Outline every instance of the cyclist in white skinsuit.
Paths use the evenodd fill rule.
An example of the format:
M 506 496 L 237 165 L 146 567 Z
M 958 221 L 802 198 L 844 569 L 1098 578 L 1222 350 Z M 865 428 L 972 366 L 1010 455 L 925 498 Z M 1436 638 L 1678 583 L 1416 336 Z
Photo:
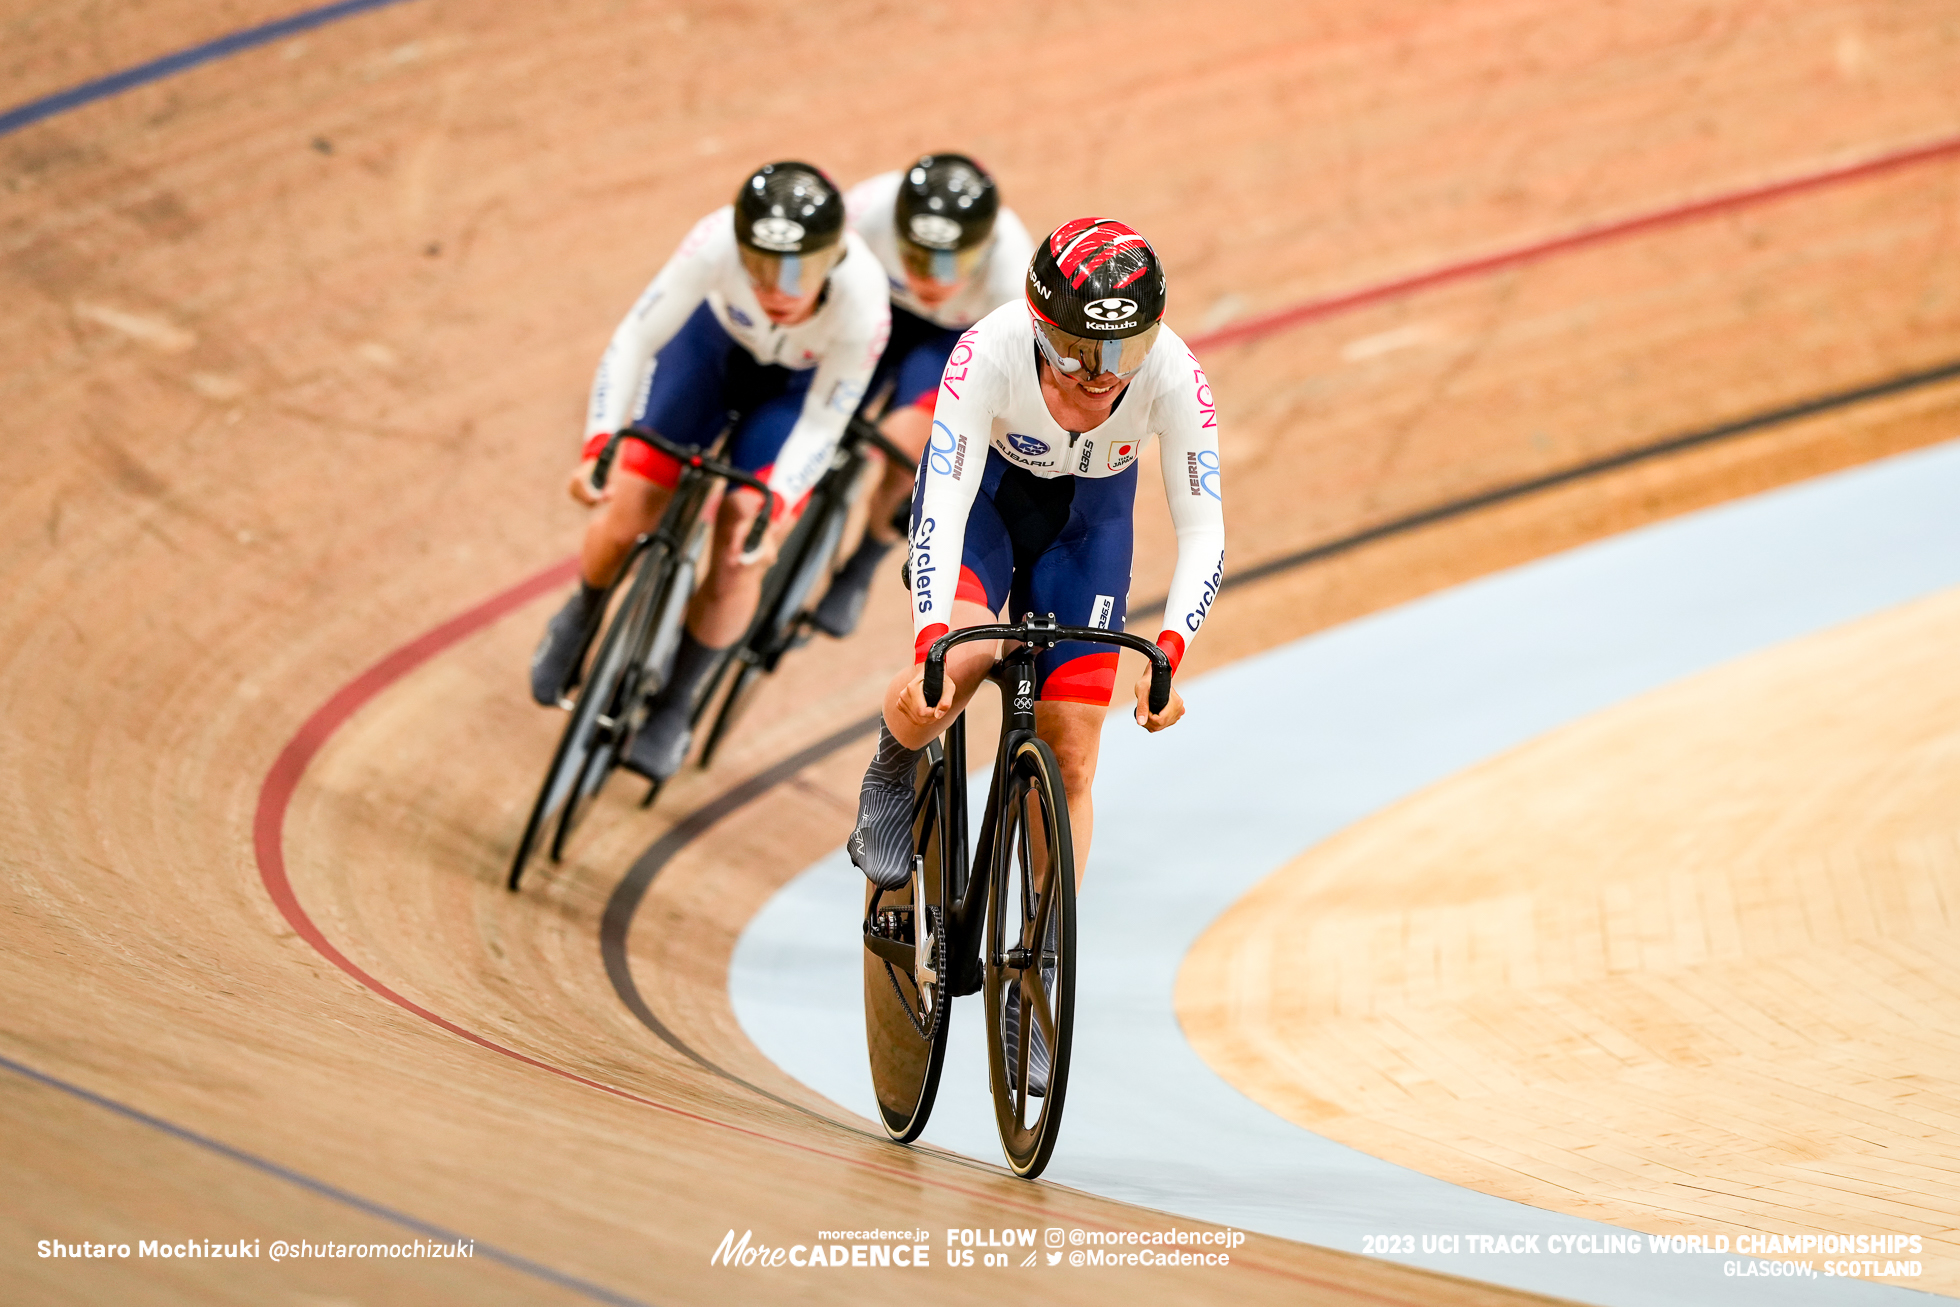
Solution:
M 916 461 L 925 447 L 941 372 L 961 333 L 997 307 L 1020 299 L 1022 278 L 1034 245 L 1014 210 L 1001 206 L 993 178 L 975 161 L 965 155 L 942 153 L 920 157 L 907 169 L 878 175 L 854 186 L 845 196 L 851 224 L 884 268 L 891 292 L 892 331 L 866 400 L 869 412 L 881 412 L 880 431 Z M 871 580 L 881 560 L 904 532 L 902 510 L 912 493 L 914 478 L 905 468 L 888 464 L 867 503 L 865 536 L 812 614 L 816 627 L 835 637 L 847 636 L 857 625 Z
M 1154 251 L 1134 230 L 1108 219 L 1084 218 L 1065 224 L 1039 246 L 1028 270 L 1026 302 L 1001 306 L 961 337 L 944 370 L 911 523 L 915 664 L 887 687 L 879 744 L 861 791 L 858 823 L 847 845 L 854 863 L 878 886 L 895 889 L 909 877 L 912 783 L 918 752 L 963 709 L 999 653 L 993 641 L 959 645 L 947 657 L 945 687 L 936 705 L 924 700 L 922 664 L 931 642 L 952 630 L 1040 612 L 1067 626 L 1121 629 L 1130 582 L 1134 493 L 1141 450 L 1155 435 L 1179 551 L 1158 644 L 1177 665 L 1205 620 L 1221 582 L 1224 538 L 1215 406 L 1204 371 L 1182 341 L 1161 322 L 1166 285 Z M 1079 876 L 1086 866 L 1093 829 L 1091 794 L 1105 712 L 1113 692 L 1118 654 L 1105 645 L 1065 642 L 1037 655 L 1036 729 L 1060 762 Z M 1173 725 L 1185 711 L 1175 687 L 1162 713 L 1148 711 L 1149 669 L 1135 684 L 1135 719 L 1152 732 Z M 1038 1037 L 1030 1049 L 1031 1093 L 1046 1088 L 1047 1051 Z M 1015 988 L 1003 1021 L 1010 1057 L 1019 1035 Z
M 583 461 L 571 477 L 570 492 L 583 503 L 600 505 L 583 538 L 580 588 L 551 622 L 532 662 L 532 693 L 541 704 L 555 702 L 575 672 L 603 609 L 604 594 L 639 535 L 653 529 L 680 475 L 677 462 L 639 441 L 624 441 L 604 492 L 591 486 L 594 461 L 615 430 L 645 428 L 679 444 L 707 447 L 735 420 L 723 458 L 762 479 L 778 497 L 778 517 L 756 556 L 744 555 L 741 544 L 762 503 L 755 492 L 740 488 L 713 506 L 714 540 L 706 577 L 691 603 L 672 669 L 630 747 L 627 764 L 658 781 L 677 770 L 689 744 L 688 712 L 698 684 L 746 629 L 758 603 L 762 576 L 864 394 L 888 333 L 889 312 L 884 273 L 861 240 L 846 229 L 842 194 L 821 172 L 804 163 L 766 165 L 743 183 L 734 203 L 699 221 L 619 326 L 593 381 Z
M 944 371 L 912 521 L 915 664 L 888 687 L 878 758 L 867 775 L 851 851 L 854 861 L 879 885 L 902 884 L 907 868 L 911 758 L 962 709 L 998 652 L 989 644 L 962 644 L 948 659 L 948 686 L 937 706 L 924 702 L 922 660 L 931 642 L 950 629 L 991 622 L 1006 604 L 1008 620 L 1052 611 L 1061 624 L 1118 629 L 1123 625 L 1130 579 L 1132 510 L 1138 456 L 1155 435 L 1179 549 L 1159 644 L 1177 665 L 1201 626 L 1222 581 L 1223 537 L 1215 405 L 1203 370 L 1182 341 L 1160 321 L 1165 287 L 1154 250 L 1131 229 L 1107 219 L 1077 219 L 1048 237 L 1029 266 L 1026 301 L 1001 307 L 963 335 Z M 1090 798 L 1103 713 L 1112 696 L 1117 654 L 1105 647 L 1063 644 L 1038 659 L 1037 725 L 1061 762 L 1079 861 L 1084 866 L 1093 825 Z M 1136 683 L 1137 720 L 1154 731 L 1174 723 L 1184 710 L 1176 692 L 1161 715 L 1147 712 L 1148 671 Z

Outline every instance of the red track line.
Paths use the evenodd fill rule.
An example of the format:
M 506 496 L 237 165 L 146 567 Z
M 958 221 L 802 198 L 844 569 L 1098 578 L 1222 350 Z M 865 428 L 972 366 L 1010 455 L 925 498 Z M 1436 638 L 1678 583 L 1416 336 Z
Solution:
M 1306 322 L 1403 294 L 1538 260 L 1567 251 L 1657 229 L 1693 221 L 1846 182 L 1861 180 L 1928 162 L 1960 156 L 1960 134 L 1890 154 L 1615 221 L 1351 291 L 1309 301 L 1193 337 L 1186 343 L 1194 350 L 1248 343 Z
M 466 1041 L 587 1088 L 704 1125 L 1043 1218 L 1044 1209 L 970 1187 L 786 1139 L 682 1109 L 566 1070 L 485 1038 L 406 998 L 354 964 L 326 937 L 301 906 L 287 874 L 283 853 L 284 817 L 303 774 L 329 738 L 371 699 L 433 657 L 574 576 L 577 560 L 565 558 L 391 652 L 337 692 L 305 722 L 280 753 L 263 781 L 254 821 L 254 841 L 262 882 L 289 925 L 318 953 L 372 992 Z M 1596 227 L 1296 306 L 1192 338 L 1193 349 L 1247 343 L 1304 322 L 1404 293 L 1543 258 L 1555 253 L 1960 154 L 1960 135 L 1888 155 Z M 1248 1263 L 1251 1268 L 1331 1288 L 1331 1283 L 1280 1268 Z M 1350 1286 L 1344 1291 L 1393 1302 Z

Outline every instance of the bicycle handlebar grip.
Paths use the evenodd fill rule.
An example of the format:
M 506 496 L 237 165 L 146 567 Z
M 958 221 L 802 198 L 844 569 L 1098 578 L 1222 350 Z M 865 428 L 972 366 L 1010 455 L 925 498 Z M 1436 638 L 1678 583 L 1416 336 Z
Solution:
M 927 707 L 936 707 L 943 692 L 945 652 L 936 641 L 934 646 L 929 650 L 925 664 L 924 682 L 922 688 Z
M 743 552 L 752 555 L 760 546 L 773 517 L 773 508 L 779 496 L 765 486 L 759 486 L 764 496 L 764 502 L 762 510 L 754 520 L 745 538 Z
M 1167 655 L 1158 650 L 1152 657 L 1152 669 L 1151 682 L 1148 698 L 1148 710 L 1153 715 L 1161 713 L 1169 703 L 1173 671 Z
M 619 447 L 625 436 L 622 432 L 613 434 L 597 456 L 591 478 L 591 484 L 596 491 L 604 488 Z

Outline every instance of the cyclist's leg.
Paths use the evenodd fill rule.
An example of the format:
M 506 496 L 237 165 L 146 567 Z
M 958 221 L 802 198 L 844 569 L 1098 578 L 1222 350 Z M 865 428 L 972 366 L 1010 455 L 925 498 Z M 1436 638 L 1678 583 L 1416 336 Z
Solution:
M 994 499 L 1010 466 L 989 449 L 980 487 L 968 515 L 961 551 L 952 618 L 953 629 L 996 622 L 1012 585 L 1016 561 L 1015 543 Z M 918 674 L 926 650 L 916 647 L 914 665 L 898 673 L 888 686 L 883 705 L 886 727 L 905 749 L 918 750 L 941 733 L 966 705 L 999 655 L 998 642 L 974 642 L 954 647 L 946 662 L 947 683 L 953 693 L 951 710 L 929 724 L 920 725 L 898 710 L 899 699 Z M 914 515 L 923 494 L 923 477 L 915 490 Z
M 1077 479 L 1068 522 L 1028 571 L 1026 587 L 1030 609 L 1055 613 L 1059 624 L 1117 630 L 1124 628 L 1133 549 L 1133 516 L 1136 464 L 1107 479 Z M 1078 886 L 1085 874 L 1093 831 L 1092 787 L 1098 761 L 1102 723 L 1112 696 L 1119 655 L 1113 648 L 1086 643 L 1066 642 L 1039 655 L 1037 669 L 1040 702 L 1036 706 L 1037 730 L 1055 752 L 1067 796 Z
M 762 508 L 763 498 L 752 490 L 737 488 L 723 495 L 714 510 L 714 526 L 705 575 L 690 604 L 673 666 L 631 748 L 630 759 L 635 768 L 656 779 L 665 779 L 679 769 L 692 738 L 693 701 L 702 683 L 747 628 L 757 608 L 763 576 L 802 505 L 790 505 L 770 527 L 758 557 L 745 561 L 742 546 L 747 531 Z M 757 365 L 746 354 L 734 361 L 724 399 L 740 415 L 726 455 L 728 462 L 765 480 L 799 415 L 813 374 Z
M 552 620 L 531 661 L 533 698 L 544 704 L 555 702 L 572 675 L 600 618 L 604 594 L 638 537 L 654 527 L 679 476 L 677 463 L 643 443 L 629 440 L 620 445 L 607 486 L 608 496 L 588 522 L 581 544 L 580 585 Z M 727 360 L 734 345 L 704 303 L 657 355 L 633 424 L 681 443 L 705 445 L 718 435 L 726 415 L 719 401 Z M 590 438 L 583 455 L 591 459 L 603 449 L 608 432 Z
M 924 456 L 931 430 L 934 407 L 941 378 L 962 333 L 953 329 L 940 329 L 914 345 L 897 366 L 892 406 L 880 425 L 881 432 L 916 462 Z M 870 506 L 867 532 L 893 542 L 900 534 L 892 519 L 912 493 L 915 476 L 902 467 L 888 463 Z
M 875 883 L 890 888 L 903 882 L 909 848 L 911 787 L 919 751 L 951 725 L 984 680 L 998 654 L 998 641 L 978 641 L 956 646 L 947 657 L 946 683 L 952 697 L 949 711 L 924 725 L 900 710 L 899 702 L 921 675 L 918 662 L 898 673 L 888 687 L 878 742 L 861 787 L 858 819 L 847 847 L 854 863 Z M 992 453 L 968 520 L 952 615 L 954 629 L 993 623 L 1012 581 L 1013 545 L 992 500 L 1005 465 Z
M 900 309 L 894 313 L 894 335 L 879 368 L 892 377 L 892 403 L 880 426 L 882 433 L 917 462 L 925 449 L 931 428 L 932 406 L 948 358 L 961 333 L 927 323 Z M 902 536 L 902 510 L 915 488 L 915 474 L 872 450 L 868 457 L 883 469 L 869 496 L 864 534 L 855 552 L 840 569 L 813 615 L 817 628 L 840 638 L 854 630 L 879 563 Z M 874 378 L 874 393 L 885 384 L 882 376 Z

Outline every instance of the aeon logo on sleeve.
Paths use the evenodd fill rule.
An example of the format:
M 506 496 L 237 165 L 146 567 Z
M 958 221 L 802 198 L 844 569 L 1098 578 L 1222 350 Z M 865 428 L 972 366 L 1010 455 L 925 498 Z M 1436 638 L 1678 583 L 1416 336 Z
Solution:
M 752 224 L 750 235 L 752 242 L 760 248 L 781 252 L 795 251 L 805 235 L 805 227 L 791 219 L 773 216 L 759 219 Z
M 1017 452 L 1031 458 L 1037 458 L 1051 453 L 1051 447 L 1043 441 L 1034 437 L 1018 433 L 1009 432 L 1006 438 L 1011 447 Z
M 1091 302 L 1084 307 L 1085 315 L 1099 322 L 1115 322 L 1133 316 L 1138 310 L 1138 303 L 1134 300 L 1122 297 L 1108 297 Z

